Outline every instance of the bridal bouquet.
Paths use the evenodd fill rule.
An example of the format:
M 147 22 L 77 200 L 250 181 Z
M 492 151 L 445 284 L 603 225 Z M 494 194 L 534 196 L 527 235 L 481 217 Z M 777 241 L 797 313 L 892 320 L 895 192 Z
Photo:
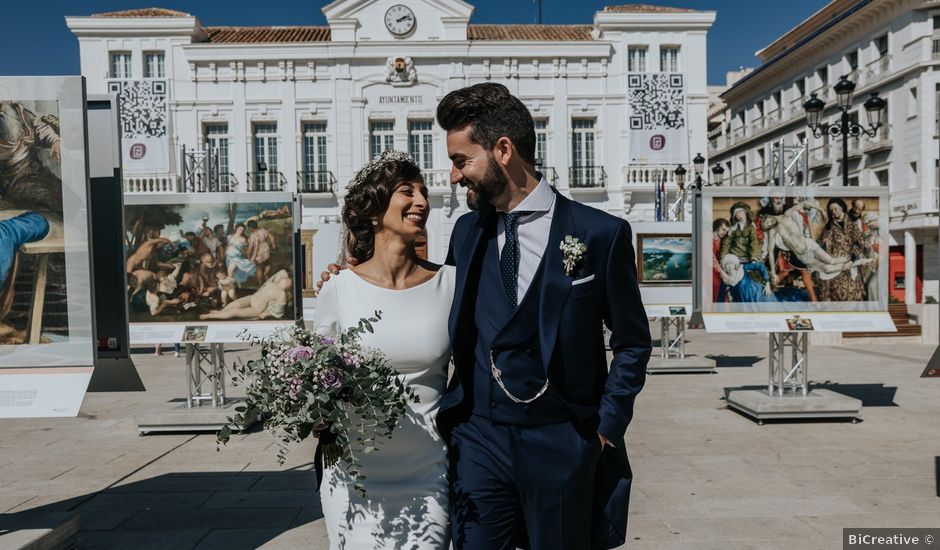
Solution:
M 320 442 L 324 465 L 328 467 L 339 465 L 354 480 L 354 489 L 364 497 L 363 478 L 354 452 L 374 453 L 383 438 L 390 438 L 410 402 L 419 402 L 415 392 L 400 380 L 381 352 L 361 346 L 361 334 L 373 331 L 373 324 L 382 318 L 378 310 L 372 318 L 365 318 L 336 337 L 319 335 L 298 327 L 280 330 L 266 338 L 247 337 L 251 344 L 262 347 L 259 359 L 234 364 L 233 385 L 243 384 L 246 395 L 245 403 L 235 408 L 237 414 L 217 433 L 217 442 L 228 443 L 231 432 L 250 418 L 264 418 L 264 428 L 279 436 L 278 461 L 283 465 L 289 444 L 307 438 L 317 428 L 324 428 Z

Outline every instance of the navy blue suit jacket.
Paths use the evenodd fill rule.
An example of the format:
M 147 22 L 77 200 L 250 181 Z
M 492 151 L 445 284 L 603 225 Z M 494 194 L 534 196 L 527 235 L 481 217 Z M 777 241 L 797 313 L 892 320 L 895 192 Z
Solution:
M 651 346 L 648 322 L 637 285 L 636 266 L 630 226 L 626 221 L 566 198 L 557 192 L 548 245 L 543 258 L 543 281 L 540 299 L 539 336 L 544 367 L 551 384 L 560 395 L 576 426 L 590 436 L 599 431 L 616 446 L 602 452 L 596 483 L 596 523 L 592 531 L 595 547 L 608 548 L 624 543 L 632 471 L 623 444 L 625 431 L 632 417 L 635 398 L 643 387 Z M 466 419 L 473 408 L 474 347 L 477 338 L 473 307 L 480 275 L 485 229 L 495 222 L 495 210 L 489 209 L 462 215 L 454 226 L 447 263 L 457 267 L 456 291 L 448 325 L 456 370 L 442 399 L 437 423 L 446 436 L 454 425 Z M 577 237 L 588 248 L 570 276 L 565 272 L 560 244 L 567 235 Z M 608 368 L 603 331 L 604 323 L 611 330 L 610 346 L 614 356 Z

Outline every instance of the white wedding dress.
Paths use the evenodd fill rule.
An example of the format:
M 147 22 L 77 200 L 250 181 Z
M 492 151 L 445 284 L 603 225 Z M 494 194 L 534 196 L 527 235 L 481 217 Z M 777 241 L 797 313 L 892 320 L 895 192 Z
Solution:
M 363 345 L 381 350 L 404 382 L 414 389 L 420 400 L 401 421 L 391 439 L 383 439 L 376 452 L 367 455 L 358 453 L 367 496 L 363 500 L 352 489 L 347 475 L 336 469 L 326 467 L 320 490 L 322 507 L 332 549 L 445 549 L 449 547 L 448 494 L 446 447 L 435 424 L 441 396 L 444 392 L 451 349 L 448 334 L 448 319 L 454 293 L 455 269 L 444 265 L 430 280 L 409 289 L 389 290 L 369 283 L 350 270 L 345 270 L 324 284 L 318 296 L 315 322 L 318 332 L 336 334 L 381 310 L 381 320 L 374 324 L 374 334 L 363 334 Z

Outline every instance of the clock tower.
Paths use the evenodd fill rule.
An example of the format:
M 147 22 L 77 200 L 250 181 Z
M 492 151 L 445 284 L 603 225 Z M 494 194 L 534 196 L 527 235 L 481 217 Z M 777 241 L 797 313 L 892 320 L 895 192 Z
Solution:
M 474 7 L 461 0 L 337 0 L 322 8 L 330 27 L 332 42 L 355 42 L 444 41 L 467 41 L 467 29 Z

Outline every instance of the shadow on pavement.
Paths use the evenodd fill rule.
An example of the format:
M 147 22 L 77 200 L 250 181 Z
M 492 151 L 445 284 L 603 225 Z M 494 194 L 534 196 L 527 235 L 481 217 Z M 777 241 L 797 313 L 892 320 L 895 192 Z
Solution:
M 101 491 L 49 504 L 18 513 L 0 514 L 0 534 L 29 529 L 53 529 L 71 515 L 80 514 L 81 530 L 78 534 L 78 549 L 129 548 L 136 550 L 155 548 L 257 548 L 287 531 L 321 518 L 322 514 L 315 475 L 312 471 L 262 471 L 173 473 L 107 488 Z
M 709 355 L 704 356 L 715 361 L 717 368 L 725 368 L 730 367 L 734 368 L 751 367 L 758 362 L 764 359 L 762 356 L 734 356 L 709 354 Z
M 825 389 L 861 400 L 864 407 L 894 407 L 899 406 L 893 401 L 897 392 L 897 387 L 886 387 L 883 383 L 860 384 L 845 384 L 828 381 L 822 382 L 814 382 L 810 381 L 810 389 Z

